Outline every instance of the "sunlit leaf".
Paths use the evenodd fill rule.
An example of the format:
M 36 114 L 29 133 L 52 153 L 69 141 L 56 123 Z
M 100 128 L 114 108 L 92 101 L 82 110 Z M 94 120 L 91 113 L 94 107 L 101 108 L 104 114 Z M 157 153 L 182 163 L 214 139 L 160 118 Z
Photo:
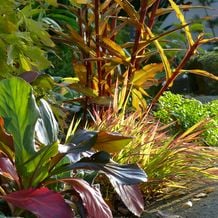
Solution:
M 166 75 L 166 79 L 168 80 L 172 75 L 171 65 L 170 64 L 166 55 L 165 54 L 164 50 L 160 44 L 158 40 L 154 40 L 154 43 L 158 51 L 162 61 L 165 71 Z M 151 38 L 154 38 L 155 36 L 150 29 L 151 28 L 146 27 L 146 29 L 149 34 Z M 171 83 L 170 85 L 172 85 Z
M 106 151 L 110 153 L 118 152 L 126 146 L 132 139 L 132 137 L 128 137 L 117 134 L 102 131 L 98 133 L 96 142 L 93 147 L 95 149 L 96 149 L 100 151 Z
M 187 23 L 184 16 L 179 7 L 173 0 L 169 0 L 170 3 L 172 8 L 173 8 L 175 12 L 177 17 L 180 21 L 182 25 L 188 24 Z M 190 46 L 191 46 L 195 43 L 194 42 L 192 38 L 191 32 L 190 31 L 189 26 L 185 26 L 184 28 L 186 36 Z
M 78 193 L 82 200 L 83 205 L 87 211 L 87 217 L 111 218 L 113 217 L 111 211 L 109 207 L 102 198 L 100 190 L 89 185 L 90 184 L 85 181 L 80 179 L 72 178 L 74 179 L 66 179 L 60 180 L 72 185 L 73 189 Z
M 114 41 L 104 37 L 103 39 L 102 37 L 102 40 L 104 44 L 108 49 L 113 51 L 123 57 L 126 58 L 126 56 L 124 50 L 116 43 Z
M 133 88 L 132 91 L 131 95 L 132 97 L 132 102 L 133 108 L 134 106 L 136 110 L 141 111 L 142 109 L 146 109 L 147 105 L 147 104 L 142 93 L 138 90 L 135 88 Z
M 20 62 L 22 67 L 24 71 L 28 71 L 32 70 L 31 64 L 29 59 L 28 61 L 28 58 L 21 54 L 19 54 Z
M 156 63 L 154 64 L 149 64 L 145 66 L 141 69 L 134 72 L 134 77 L 133 75 L 132 83 L 137 86 L 143 86 L 144 82 L 145 84 L 147 80 L 151 80 L 155 78 L 156 74 L 162 72 L 163 68 L 163 64 L 162 63 L 158 64 Z
M 57 141 L 58 133 L 59 129 L 58 128 L 58 124 L 51 109 L 49 105 L 44 99 L 40 99 L 39 108 L 40 113 L 40 117 L 37 121 L 36 126 L 36 135 L 39 141 L 45 145 L 50 145 Z
M 37 217 L 44 218 L 52 217 L 54 218 L 58 218 L 62 217 L 67 218 L 72 218 L 72 212 L 70 208 L 59 193 L 56 193 L 52 191 L 47 188 L 41 188 L 37 189 L 33 189 L 23 190 L 11 193 L 1 197 L 9 203 L 10 203 L 15 206 L 29 211 L 36 215 Z
M 135 21 L 138 21 L 139 19 L 139 13 L 135 12 L 137 11 L 135 10 L 133 5 L 127 0 L 115 0 L 116 3 L 120 5 L 125 12 Z
M 215 75 L 204 70 L 198 69 L 189 69 L 185 70 L 181 70 L 181 72 L 187 72 L 198 75 L 210 78 L 216 80 L 218 80 L 218 76 Z

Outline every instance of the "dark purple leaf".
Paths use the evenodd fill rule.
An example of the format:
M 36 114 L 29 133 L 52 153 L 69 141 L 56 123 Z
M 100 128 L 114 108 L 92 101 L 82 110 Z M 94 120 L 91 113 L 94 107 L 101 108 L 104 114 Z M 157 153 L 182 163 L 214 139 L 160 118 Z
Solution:
M 40 188 L 38 189 L 33 189 L 23 190 L 11 193 L 5 196 L 2 196 L 3 199 L 17 207 L 27 210 L 31 212 L 37 216 L 41 218 L 72 218 L 72 212 L 69 206 L 64 200 L 60 194 L 52 191 L 47 188 Z
M 38 72 L 32 71 L 27 71 L 23 73 L 19 75 L 19 76 L 27 82 L 30 83 L 34 81 L 40 74 Z
M 97 137 L 97 132 L 93 131 L 79 130 L 73 136 L 69 137 L 68 143 L 60 146 L 60 151 L 64 153 L 78 153 L 86 151 L 91 149 L 94 145 L 96 141 Z
M 73 186 L 74 190 L 79 194 L 83 202 L 83 205 L 87 211 L 88 216 L 86 217 L 93 218 L 111 218 L 113 217 L 111 211 L 109 207 L 105 202 L 101 195 L 100 191 L 96 188 L 90 186 L 86 181 L 80 179 L 76 179 L 75 178 L 71 179 L 66 179 L 60 180 L 69 183 Z
M 17 174 L 15 166 L 13 165 L 9 159 L 10 158 L 4 157 L 0 157 L 0 173 L 4 176 L 12 180 L 15 180 L 18 184 L 19 182 L 19 178 Z
M 121 198 L 123 202 L 126 206 L 134 215 L 138 216 L 142 215 L 141 214 L 144 210 L 144 202 L 142 194 L 140 190 L 139 189 L 138 185 L 123 185 L 118 183 L 113 180 L 111 180 L 111 183 L 118 194 Z
M 86 169 L 99 171 L 105 174 L 109 177 L 110 180 L 113 180 L 120 184 L 126 185 L 130 185 L 137 184 L 141 182 L 145 182 L 147 181 L 147 177 L 144 171 L 137 166 L 139 165 L 134 164 L 130 164 L 122 165 L 115 162 L 110 159 L 110 155 L 106 152 L 101 151 L 96 153 L 90 157 L 86 157 L 82 159 L 78 162 L 58 168 L 54 171 L 54 175 L 60 173 L 74 169 Z

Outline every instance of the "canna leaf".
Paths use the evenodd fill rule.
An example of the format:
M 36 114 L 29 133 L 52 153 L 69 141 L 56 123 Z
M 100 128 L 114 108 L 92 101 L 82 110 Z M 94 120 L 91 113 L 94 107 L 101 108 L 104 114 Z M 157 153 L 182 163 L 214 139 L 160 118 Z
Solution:
M 59 193 L 56 193 L 52 191 L 47 188 L 40 188 L 38 189 L 30 189 L 13 192 L 4 196 L 1 196 L 3 199 L 15 206 L 29 211 L 36 215 L 37 217 L 44 218 L 58 218 L 62 217 L 67 218 L 72 218 L 72 212 L 70 208 Z
M 144 171 L 141 169 L 135 164 L 131 164 L 121 165 L 115 162 L 110 159 L 110 155 L 106 152 L 102 151 L 94 154 L 90 157 L 86 157 L 75 163 L 60 167 L 55 169 L 53 173 L 54 174 L 65 172 L 76 169 L 86 169 L 99 171 L 103 173 L 111 180 L 113 180 L 120 184 L 126 185 L 130 185 L 137 184 L 141 182 L 145 182 L 147 181 L 147 177 Z
M 188 72 L 194 74 L 195 74 L 206 77 L 216 80 L 218 80 L 218 76 L 215 75 L 204 70 L 198 69 L 188 69 L 186 70 L 181 70 L 181 72 Z
M 105 37 L 103 38 L 102 39 L 102 40 L 104 44 L 108 49 L 113 51 L 123 57 L 126 58 L 126 56 L 124 50 L 120 47 L 122 46 L 120 46 L 116 43 L 110 39 Z
M 15 78 L 7 79 L 0 81 L 0 116 L 3 117 L 5 124 L 5 128 L 9 134 L 13 134 L 15 149 L 15 154 L 16 166 L 19 173 L 23 172 L 23 163 L 29 159 L 35 152 L 34 142 L 33 138 L 35 129 L 35 125 L 37 120 L 39 116 L 39 112 L 32 93 L 32 89 L 30 85 L 22 79 L 13 77 Z M 26 173 L 21 173 L 24 175 Z
M 172 8 L 173 8 L 175 12 L 177 17 L 180 21 L 182 25 L 186 25 L 187 23 L 184 16 L 179 7 L 173 0 L 169 0 L 170 3 Z M 189 26 L 185 26 L 184 28 L 187 39 L 189 43 L 190 48 L 194 43 L 193 39 L 192 38 L 191 32 L 190 31 Z
M 158 64 L 157 63 L 153 64 L 149 64 L 145 66 L 140 70 L 135 71 L 132 79 L 132 83 L 137 86 L 143 86 L 144 82 L 145 84 L 147 80 L 151 80 L 155 78 L 156 74 L 162 72 L 163 68 L 163 64 L 162 63 Z
M 166 56 L 164 50 L 160 44 L 158 40 L 154 40 L 154 43 L 158 51 L 162 61 L 165 71 L 166 75 L 166 79 L 168 80 L 172 75 L 172 71 L 170 65 L 170 64 L 167 57 Z M 152 32 L 149 27 L 146 26 L 146 29 L 148 33 L 150 36 L 150 38 L 154 38 L 155 36 Z
M 17 174 L 15 166 L 14 166 L 10 160 L 6 157 L 1 156 L 0 159 L 0 174 L 7 178 L 12 179 L 10 180 L 15 180 L 18 184 L 19 182 L 19 178 Z
M 138 185 L 122 185 L 112 180 L 111 179 L 111 184 L 112 184 L 115 190 L 118 194 L 128 209 L 135 215 L 140 217 L 141 214 L 144 210 L 144 202 L 142 194 L 139 189 Z
M 119 4 L 122 8 L 129 16 L 133 21 L 137 21 L 138 23 L 139 17 L 139 13 L 135 12 L 137 11 L 135 10 L 133 5 L 127 0 L 115 0 L 116 3 Z
M 113 217 L 111 211 L 109 207 L 105 202 L 101 195 L 101 194 L 100 190 L 89 185 L 90 184 L 85 181 L 80 179 L 72 178 L 74 179 L 62 179 L 61 181 L 68 183 L 71 185 L 72 185 L 73 189 L 78 193 L 82 200 L 83 205 L 85 208 L 87 212 L 87 217 L 111 218 Z
M 37 121 L 36 126 L 36 130 L 35 128 L 37 138 L 42 144 L 46 145 L 50 145 L 57 141 L 58 137 L 58 133 L 59 129 L 58 128 L 58 124 L 51 109 L 49 105 L 44 99 L 40 99 L 39 105 L 40 117 Z
M 124 148 L 132 139 L 132 137 L 128 137 L 117 134 L 102 131 L 98 133 L 96 142 L 93 147 L 95 149 L 101 151 L 105 151 L 111 153 L 118 152 Z
M 142 93 L 142 92 L 135 88 L 133 88 L 132 91 L 132 102 L 133 108 L 134 106 L 136 110 L 141 111 L 142 109 L 146 109 L 147 105 L 147 104 Z
M 73 135 L 68 137 L 67 143 L 64 145 L 60 145 L 59 150 L 60 148 L 61 153 L 78 153 L 83 152 L 89 150 L 93 147 L 96 142 L 97 136 L 97 132 L 93 131 L 79 130 Z

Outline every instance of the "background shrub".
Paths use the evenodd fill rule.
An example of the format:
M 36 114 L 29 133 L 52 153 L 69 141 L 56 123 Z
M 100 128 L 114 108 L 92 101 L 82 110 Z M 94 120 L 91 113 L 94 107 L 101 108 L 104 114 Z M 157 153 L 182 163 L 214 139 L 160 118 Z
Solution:
M 203 104 L 199 101 L 195 99 L 186 98 L 178 94 L 174 94 L 170 92 L 165 92 L 163 96 L 160 97 L 157 111 L 153 114 L 158 118 L 164 123 L 171 123 L 172 121 L 176 121 L 175 125 L 177 126 L 176 131 L 185 130 L 204 119 L 210 118 L 210 122 L 205 126 L 205 130 L 202 134 L 202 139 L 207 145 L 214 146 L 218 146 L 218 99 L 206 104 Z M 175 133 L 175 130 L 172 131 Z

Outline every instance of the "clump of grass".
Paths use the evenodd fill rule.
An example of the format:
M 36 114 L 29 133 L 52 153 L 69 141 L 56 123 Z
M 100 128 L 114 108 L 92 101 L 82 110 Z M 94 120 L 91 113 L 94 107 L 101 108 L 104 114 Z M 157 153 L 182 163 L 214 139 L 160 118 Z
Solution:
M 178 190 L 178 188 L 191 188 L 189 182 L 192 181 L 197 182 L 202 181 L 207 178 L 216 178 L 206 170 L 213 168 L 215 163 L 217 154 L 216 154 L 208 148 L 199 145 L 198 137 L 202 132 L 201 127 L 204 123 L 203 121 L 199 123 L 187 130 L 182 134 L 173 136 L 168 134 L 169 125 L 164 125 L 156 121 L 155 118 L 147 114 L 140 114 L 136 112 L 125 114 L 115 114 L 107 111 L 101 118 L 96 113 L 94 117 L 94 122 L 91 127 L 94 129 L 120 133 L 126 136 L 133 136 L 133 140 L 120 152 L 113 155 L 115 160 L 121 163 L 136 162 L 144 169 L 148 176 L 148 182 L 143 185 L 144 196 L 148 201 L 165 196 L 166 196 L 174 190 Z

